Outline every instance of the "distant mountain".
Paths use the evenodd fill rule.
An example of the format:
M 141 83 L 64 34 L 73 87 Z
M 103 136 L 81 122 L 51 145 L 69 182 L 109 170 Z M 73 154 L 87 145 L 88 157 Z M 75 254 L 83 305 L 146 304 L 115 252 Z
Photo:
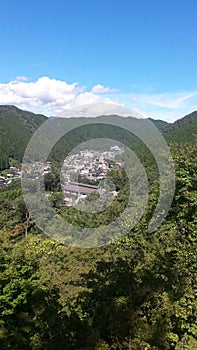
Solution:
M 163 128 L 162 127 L 162 132 L 167 141 L 181 142 L 185 142 L 189 143 L 194 141 L 195 135 L 197 135 L 197 111 L 195 111 L 191 113 L 171 124 L 169 124 Z
M 49 158 L 50 161 L 54 159 L 61 162 L 64 160 L 65 156 L 81 143 L 92 140 L 100 138 L 104 138 L 108 139 L 115 140 L 124 144 L 129 147 L 139 139 L 129 131 L 136 127 L 140 129 L 148 132 L 148 129 L 146 128 L 148 119 L 141 119 L 133 117 L 124 117 L 117 115 L 102 115 L 95 117 L 88 117 L 90 118 L 79 116 L 81 117 L 59 118 L 58 123 L 62 123 L 62 128 L 66 129 L 66 124 L 69 120 L 69 125 L 73 130 L 59 140 L 52 150 L 51 154 Z M 162 128 L 168 124 L 160 120 L 155 120 L 151 119 L 151 121 L 158 129 Z M 83 120 L 88 122 L 88 124 L 76 127 L 76 126 L 80 120 L 83 125 Z M 116 123 L 121 125 L 121 127 L 117 126 L 116 127 Z M 103 142 L 103 147 L 106 146 Z
M 14 106 L 10 105 L 1 105 L 0 108 L 0 169 L 7 168 L 12 162 L 13 159 L 17 162 L 21 162 L 22 160 L 25 149 L 30 138 L 33 133 L 47 118 L 47 117 L 29 112 L 23 111 Z
M 25 111 L 23 111 L 14 106 L 8 105 L 2 105 L 0 108 L 0 169 L 4 169 L 13 164 L 13 162 L 18 163 L 22 162 L 25 149 L 34 131 L 44 122 L 49 119 L 46 116 Z M 113 124 L 113 118 L 122 118 L 116 115 L 109 115 L 109 125 L 103 125 L 102 121 L 106 116 L 97 117 L 98 123 L 99 124 L 91 123 L 92 118 L 89 118 L 89 125 L 79 127 L 60 139 L 54 147 L 51 153 L 50 158 L 58 161 L 62 161 L 68 152 L 69 152 L 79 144 L 85 141 L 96 138 L 108 138 L 122 142 L 129 146 L 134 143 L 138 139 L 132 134 L 116 126 L 110 125 L 110 120 Z M 183 142 L 189 142 L 193 140 L 195 134 L 197 134 L 197 112 L 193 112 L 172 124 L 169 124 L 161 120 L 148 119 L 161 131 L 168 142 L 172 141 Z M 136 118 L 130 117 L 125 117 L 129 124 L 135 123 Z M 140 125 L 145 125 L 145 119 L 140 119 Z M 78 118 L 73 117 L 69 120 L 74 123 Z M 57 119 L 62 120 L 62 118 L 57 118 L 51 117 L 51 122 Z M 67 122 L 65 118 L 63 122 Z
M 13 164 L 13 160 L 16 163 L 22 162 L 25 149 L 33 133 L 42 123 L 48 119 L 46 116 L 25 111 L 11 105 L 1 105 L 0 108 L 0 169 L 4 169 Z M 53 149 L 51 154 L 51 158 L 60 161 L 64 157 L 66 153 L 72 150 L 79 143 L 93 138 L 104 137 L 114 139 L 125 143 L 129 145 L 137 139 L 128 132 L 126 132 L 117 127 L 109 125 L 101 126 L 103 125 L 91 125 L 91 119 L 89 117 L 90 125 L 74 130 L 60 140 Z M 165 122 L 151 119 L 152 122 L 159 128 L 167 124 Z M 98 117 L 98 123 L 102 122 L 102 117 Z M 109 116 L 109 121 L 113 119 L 114 116 Z M 132 121 L 136 118 L 129 117 Z M 77 119 L 72 117 L 73 121 Z M 52 120 L 57 118 L 51 117 Z M 65 118 L 63 122 L 67 122 Z
M 151 118 L 147 118 L 154 124 L 155 124 L 155 125 L 158 129 L 162 129 L 168 125 L 170 125 L 165 121 L 157 119 L 156 120 Z

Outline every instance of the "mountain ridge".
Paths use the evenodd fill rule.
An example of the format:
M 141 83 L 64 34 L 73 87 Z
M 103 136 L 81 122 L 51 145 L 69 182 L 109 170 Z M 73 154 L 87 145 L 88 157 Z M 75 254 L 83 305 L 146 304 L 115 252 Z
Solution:
M 173 123 L 171 123 L 166 126 L 162 129 L 162 132 L 167 141 L 172 142 L 172 141 L 180 143 L 181 142 L 190 142 L 194 141 L 195 136 L 197 133 L 197 111 L 194 111 L 177 120 Z
M 13 105 L 0 105 L 0 169 L 8 167 L 14 161 L 19 163 L 22 162 L 24 152 L 29 141 L 36 129 L 49 118 L 41 114 L 37 114 L 27 111 L 22 110 Z M 173 123 L 168 123 L 159 119 L 147 118 L 144 120 L 150 120 L 162 133 L 168 142 L 174 141 L 177 142 L 192 142 L 197 132 L 197 111 L 195 111 L 181 118 Z M 69 148 L 74 147 L 76 142 L 83 142 L 90 138 L 101 137 L 103 132 L 103 136 L 124 142 L 128 145 L 136 140 L 135 136 L 130 137 L 128 132 L 126 130 L 125 134 L 112 125 L 107 125 L 103 128 L 97 129 L 95 125 L 91 126 L 91 123 L 85 132 L 82 129 L 83 137 L 81 138 L 78 131 L 74 131 L 74 136 L 64 137 L 64 139 L 60 141 L 59 146 L 55 146 L 55 150 L 53 156 L 58 158 L 63 149 L 69 151 Z M 106 116 L 98 116 L 98 123 Z M 127 119 L 131 118 L 132 121 L 136 119 L 135 117 L 122 117 Z M 91 120 L 93 118 L 95 122 L 95 117 L 88 119 Z M 143 119 L 140 119 L 142 123 L 143 126 Z M 74 119 L 77 119 L 74 117 L 70 117 Z M 112 118 L 116 116 L 111 116 Z

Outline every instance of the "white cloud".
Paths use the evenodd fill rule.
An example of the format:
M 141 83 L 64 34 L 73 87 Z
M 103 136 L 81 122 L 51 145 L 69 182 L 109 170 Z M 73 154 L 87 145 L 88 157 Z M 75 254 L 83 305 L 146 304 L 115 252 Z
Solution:
M 16 79 L 18 81 L 27 81 L 28 79 L 28 77 L 24 76 L 17 76 Z
M 103 85 L 99 84 L 96 85 L 92 88 L 91 92 L 97 94 L 110 93 L 119 91 L 117 89 L 113 89 L 109 87 L 104 87 Z
M 108 93 L 107 96 L 112 99 L 116 98 L 116 100 L 120 105 L 120 103 L 134 111 L 144 117 L 150 117 L 156 119 L 160 119 L 164 120 L 168 122 L 173 122 L 178 119 L 184 116 L 197 109 L 197 91 L 174 92 L 160 93 L 152 93 L 150 89 L 144 93 L 133 93 L 121 94 L 117 92 L 116 94 L 112 94 Z
M 80 105 L 89 104 L 98 103 L 100 99 L 100 97 L 96 95 L 91 92 L 84 92 L 80 94 L 76 97 L 75 105 Z
M 97 103 L 96 102 L 88 104 L 79 105 L 63 112 L 58 116 L 63 117 L 94 117 L 102 115 L 118 115 L 126 117 L 131 115 L 137 118 L 143 118 L 140 114 L 133 111 L 131 109 L 119 104 L 109 101 L 106 102 L 102 103 L 101 102 Z
M 34 82 L 28 81 L 27 77 L 23 76 L 19 76 L 15 79 L 7 83 L 0 83 L 0 104 L 12 104 L 22 109 L 29 110 L 36 113 L 41 113 L 49 116 L 63 114 L 71 108 L 79 106 L 84 106 L 90 104 L 97 104 L 98 112 L 100 107 L 98 104 L 115 104 L 117 109 L 120 105 L 128 107 L 142 115 L 168 121 L 173 121 L 197 109 L 197 91 L 190 91 L 175 93 L 154 94 L 149 91 L 145 93 L 137 93 L 119 94 L 117 90 L 106 87 L 100 84 L 95 85 L 90 92 L 76 82 L 70 84 L 61 80 L 52 79 L 48 77 L 41 77 Z M 113 110 L 111 105 L 110 110 Z
M 195 92 L 188 92 L 174 93 L 154 94 L 140 94 L 136 96 L 136 100 L 138 100 L 138 103 L 145 103 L 149 105 L 160 107 L 165 109 L 167 108 L 173 110 L 173 109 L 177 109 L 184 105 L 187 101 L 191 100 L 193 97 L 197 97 L 197 91 L 193 91 Z
M 142 93 L 124 94 L 116 96 L 118 98 L 126 105 L 135 110 L 139 112 L 145 116 L 154 118 L 155 119 L 160 119 L 165 120 L 169 122 L 173 122 L 177 119 L 182 117 L 197 109 L 197 91 L 187 91 L 183 92 L 174 92 L 170 93 L 154 94 L 150 92 L 146 93 Z
M 19 76 L 15 80 L 11 81 L 6 84 L 0 84 L 0 104 L 13 104 L 20 108 L 32 111 L 38 113 L 42 113 L 48 115 L 55 115 L 74 106 L 92 103 L 112 102 L 111 99 L 97 95 L 92 92 L 88 92 L 76 82 L 69 84 L 67 82 L 46 77 L 41 77 L 34 82 L 26 82 L 27 78 L 23 76 Z

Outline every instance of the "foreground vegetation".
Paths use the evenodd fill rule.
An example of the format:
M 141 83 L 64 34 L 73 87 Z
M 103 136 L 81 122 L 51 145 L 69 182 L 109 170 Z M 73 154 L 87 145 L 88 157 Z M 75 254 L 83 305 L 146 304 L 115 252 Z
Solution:
M 44 236 L 31 220 L 22 200 L 20 186 L 16 183 L 9 187 L 1 189 L 0 231 L 1 237 L 0 262 L 0 348 L 4 350 L 12 349 L 17 350 L 48 350 L 52 349 L 73 350 L 127 350 L 172 350 L 193 350 L 197 348 L 197 305 L 196 301 L 197 291 L 196 274 L 197 266 L 196 262 L 197 240 L 196 232 L 197 184 L 196 144 L 184 146 L 172 145 L 172 152 L 176 168 L 176 191 L 173 203 L 165 222 L 153 234 L 147 233 L 147 226 L 157 199 L 157 181 L 149 170 L 151 180 L 149 205 L 138 225 L 125 237 L 113 244 L 95 249 L 82 249 L 67 247 Z M 117 214 L 121 208 L 117 200 L 113 209 Z M 62 208 L 53 201 L 60 213 Z M 78 224 L 83 221 L 83 217 L 78 217 Z M 122 194 L 124 198 L 124 187 Z M 62 215 L 66 215 L 65 210 Z

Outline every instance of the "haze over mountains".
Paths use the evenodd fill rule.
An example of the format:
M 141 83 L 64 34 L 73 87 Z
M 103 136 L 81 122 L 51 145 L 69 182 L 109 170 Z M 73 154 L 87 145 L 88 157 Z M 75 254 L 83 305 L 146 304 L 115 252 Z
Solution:
M 0 105 L 0 170 L 7 167 L 13 162 L 11 161 L 21 162 L 24 154 L 25 149 L 32 135 L 37 128 L 48 119 L 46 116 L 21 110 L 14 106 L 10 105 Z M 128 132 L 122 131 L 117 127 L 110 125 L 100 126 L 91 124 L 91 119 L 89 117 L 90 125 L 80 131 L 75 130 L 67 136 L 62 138 L 59 143 L 54 149 L 53 156 L 58 158 L 62 150 L 66 151 L 70 151 L 75 144 L 92 138 L 101 137 L 105 137 L 124 142 L 128 145 L 136 141 L 136 138 Z M 169 124 L 161 120 L 148 119 L 161 131 L 168 142 L 172 141 L 179 142 L 192 142 L 197 132 L 197 110 L 171 124 Z M 98 118 L 98 123 L 102 123 L 102 117 Z M 124 117 L 132 121 L 134 117 Z M 141 126 L 146 121 L 140 119 Z

